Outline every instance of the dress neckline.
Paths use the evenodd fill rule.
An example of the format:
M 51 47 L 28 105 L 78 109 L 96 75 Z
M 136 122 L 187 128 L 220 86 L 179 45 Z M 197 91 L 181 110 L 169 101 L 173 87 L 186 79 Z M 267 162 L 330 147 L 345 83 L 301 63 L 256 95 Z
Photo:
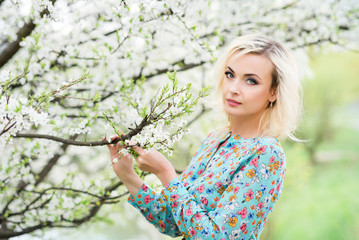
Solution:
M 232 133 L 233 130 L 231 130 L 227 133 L 226 138 L 228 137 L 232 138 L 236 137 L 236 139 L 243 140 L 256 140 L 260 138 L 266 137 L 268 135 L 263 134 L 259 136 L 255 137 L 245 138 L 241 136 L 238 134 Z

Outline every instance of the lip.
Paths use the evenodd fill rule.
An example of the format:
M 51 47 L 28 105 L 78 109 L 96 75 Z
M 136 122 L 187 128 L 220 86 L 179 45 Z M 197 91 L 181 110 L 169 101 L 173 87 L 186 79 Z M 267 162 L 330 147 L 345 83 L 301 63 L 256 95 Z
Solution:
M 229 105 L 232 106 L 237 106 L 241 104 L 241 103 L 236 101 L 232 99 L 226 99 Z

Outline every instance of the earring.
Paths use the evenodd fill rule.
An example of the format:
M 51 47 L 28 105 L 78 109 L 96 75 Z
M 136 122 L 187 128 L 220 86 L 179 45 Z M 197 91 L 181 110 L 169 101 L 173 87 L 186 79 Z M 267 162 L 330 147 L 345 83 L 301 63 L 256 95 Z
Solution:
M 271 119 L 273 106 L 273 102 L 270 102 L 270 111 L 269 124 L 269 130 L 271 126 L 270 122 L 271 124 Z

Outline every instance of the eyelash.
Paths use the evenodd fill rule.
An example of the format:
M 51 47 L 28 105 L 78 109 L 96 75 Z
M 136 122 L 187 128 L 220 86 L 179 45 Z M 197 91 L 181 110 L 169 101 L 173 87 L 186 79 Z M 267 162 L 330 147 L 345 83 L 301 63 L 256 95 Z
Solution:
M 227 78 L 231 78 L 234 77 L 232 73 L 232 72 L 227 71 L 226 70 L 225 75 Z M 227 76 L 230 74 L 232 77 Z
M 249 84 L 251 85 L 256 85 L 258 83 L 255 79 L 251 78 L 248 78 L 247 80 L 252 82 L 254 82 Z
M 253 82 L 248 84 L 252 85 L 257 85 L 258 83 L 255 79 L 251 78 L 248 78 L 247 81 Z M 233 73 L 229 71 L 227 71 L 226 70 L 225 75 L 227 78 L 231 78 L 234 77 Z M 230 75 L 232 76 L 229 76 Z

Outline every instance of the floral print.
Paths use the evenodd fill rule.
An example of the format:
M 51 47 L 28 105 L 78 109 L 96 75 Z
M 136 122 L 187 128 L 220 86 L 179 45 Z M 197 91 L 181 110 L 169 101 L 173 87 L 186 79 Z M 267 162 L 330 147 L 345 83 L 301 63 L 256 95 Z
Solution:
M 266 222 L 268 215 L 272 210 L 282 191 L 286 168 L 285 156 L 281 146 L 277 139 L 267 136 L 245 139 L 236 134 L 232 134 L 225 129 L 219 129 L 210 133 L 192 159 L 189 165 L 178 178 L 171 181 L 160 193 L 156 193 L 145 184 L 135 196 L 130 195 L 128 200 L 131 205 L 140 210 L 147 220 L 163 233 L 174 237 L 182 235 L 186 239 L 258 239 Z

